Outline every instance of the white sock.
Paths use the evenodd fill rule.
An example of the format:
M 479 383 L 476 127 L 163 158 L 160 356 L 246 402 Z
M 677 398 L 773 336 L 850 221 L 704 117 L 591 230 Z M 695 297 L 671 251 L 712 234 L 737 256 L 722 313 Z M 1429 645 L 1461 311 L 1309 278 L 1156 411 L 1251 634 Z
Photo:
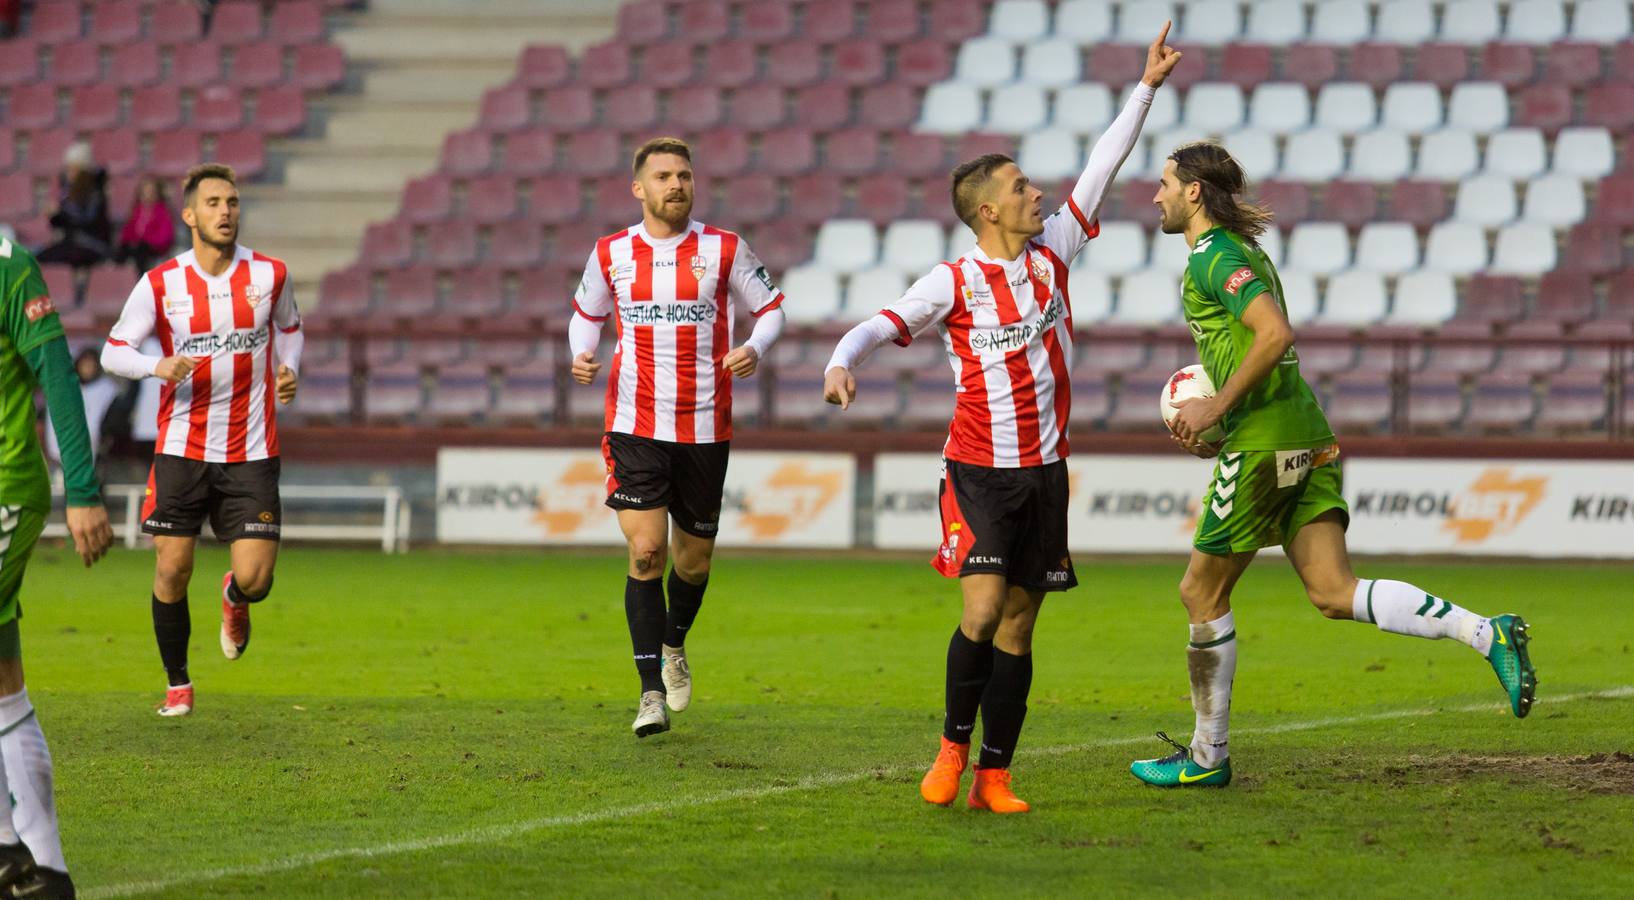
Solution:
M 1360 579 L 1357 584 L 1353 600 L 1353 617 L 1356 621 L 1377 624 L 1381 630 L 1433 639 L 1453 638 L 1473 648 L 1484 655 L 1489 651 L 1492 640 L 1490 620 L 1428 593 L 1415 586 L 1399 581 Z
M 1228 612 L 1223 616 L 1209 622 L 1191 625 L 1187 655 L 1192 701 L 1196 717 L 1191 747 L 1193 758 L 1199 765 L 1211 768 L 1216 767 L 1229 756 L 1228 735 L 1231 692 L 1237 658 L 1237 648 L 1233 614 Z
M 65 872 L 67 868 L 61 845 L 54 800 L 52 762 L 44 736 L 25 690 L 0 699 L 0 755 L 3 759 L 6 778 L 14 804 L 11 815 L 17 832 L 32 854 L 37 865 Z

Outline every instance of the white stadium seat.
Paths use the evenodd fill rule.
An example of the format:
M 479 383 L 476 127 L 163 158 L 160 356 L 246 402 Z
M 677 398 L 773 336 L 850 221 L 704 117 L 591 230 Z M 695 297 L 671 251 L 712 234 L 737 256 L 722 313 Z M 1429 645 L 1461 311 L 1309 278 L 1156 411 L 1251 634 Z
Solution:
M 883 237 L 881 263 L 911 273 L 921 273 L 929 270 L 944 259 L 945 235 L 940 223 L 930 220 L 898 220 L 888 226 Z
M 1418 82 L 1398 82 L 1389 86 L 1385 93 L 1381 119 L 1382 126 L 1412 133 L 1424 133 L 1440 127 L 1443 118 L 1442 101 L 1439 89 L 1433 84 Z
M 878 237 L 874 226 L 871 222 L 855 219 L 832 219 L 823 223 L 818 232 L 815 245 L 813 262 L 836 271 L 844 272 L 859 271 L 873 266 L 879 254 Z
M 1539 130 L 1530 128 L 1514 128 L 1500 131 L 1492 135 L 1487 142 L 1484 172 L 1523 181 L 1540 175 L 1547 169 L 1546 148 L 1543 136 Z
M 1222 134 L 1235 129 L 1244 122 L 1244 100 L 1241 89 L 1238 85 L 1222 83 L 1201 83 L 1190 88 L 1185 97 L 1183 121 L 1189 127 L 1196 128 L 1210 134 Z
M 1043 0 L 1000 0 L 993 4 L 989 19 L 988 34 L 1017 42 L 1033 41 L 1049 33 L 1050 19 L 1048 7 Z
M 1090 268 L 1107 274 L 1118 275 L 1146 268 L 1147 258 L 1147 233 L 1142 227 L 1132 222 L 1117 221 L 1102 223 L 1099 236 L 1089 242 L 1084 253 Z
M 1159 90 L 1155 95 L 1142 129 L 1147 132 L 1171 129 L 1180 123 L 1180 107 L 1176 92 L 1172 90 Z M 1133 89 L 1132 84 L 1120 94 L 1117 107 L 1119 111 L 1127 104 Z
M 1027 176 L 1035 181 L 1044 180 L 1056 180 L 1079 174 L 1083 169 L 1083 139 L 1069 131 L 1052 129 L 1030 133 L 1023 136 L 1018 154 L 1017 164 Z
M 1397 281 L 1390 313 L 1384 321 L 1389 324 L 1425 326 L 1439 324 L 1452 318 L 1456 311 L 1457 297 L 1453 276 L 1444 272 L 1418 271 L 1403 276 Z
M 1182 321 L 1183 317 L 1180 299 L 1181 289 L 1180 282 L 1172 272 L 1147 270 L 1134 273 L 1122 279 L 1118 292 L 1117 302 L 1111 321 L 1127 324 L 1157 324 Z
M 894 302 L 902 297 L 910 283 L 910 277 L 902 271 L 893 267 L 882 266 L 868 269 L 852 274 L 847 285 L 843 309 L 849 319 L 859 319 L 863 316 Z
M 1266 0 L 1248 5 L 1249 14 L 1244 34 L 1244 41 L 1280 46 L 1297 43 L 1306 37 L 1306 19 L 1305 4 L 1296 0 Z
M 973 86 L 951 82 L 945 82 L 929 86 L 924 98 L 919 129 L 931 133 L 958 134 L 978 130 L 982 120 L 982 106 L 980 94 Z
M 1259 85 L 1253 91 L 1249 111 L 1249 122 L 1252 127 L 1282 133 L 1290 133 L 1307 127 L 1310 121 L 1311 109 L 1309 93 L 1302 84 L 1267 82 Z
M 1082 57 L 1080 47 L 1074 42 L 1064 39 L 1050 39 L 1027 44 L 1022 53 L 1021 80 L 1030 84 L 1051 87 L 1065 86 L 1079 82 L 1082 76 Z
M 1225 136 L 1221 142 L 1242 166 L 1247 177 L 1252 181 L 1275 178 L 1279 172 L 1277 140 L 1275 136 L 1259 129 L 1251 128 Z
M 1497 3 L 1493 0 L 1453 0 L 1444 6 L 1440 38 L 1444 42 L 1468 45 L 1482 45 L 1500 37 L 1500 17 Z
M 1309 323 L 1318 316 L 1320 308 L 1320 298 L 1315 277 L 1310 273 L 1296 270 L 1278 271 L 1278 277 L 1282 285 L 1283 301 L 1289 321 L 1296 326 Z
M 1043 126 L 1048 117 L 1048 103 L 1043 86 L 1025 83 L 1017 83 L 995 88 L 989 96 L 986 131 L 1011 134 L 1020 134 L 1030 132 Z
M 1112 37 L 1113 7 L 1110 0 L 1062 0 L 1057 9 L 1054 24 L 1054 34 L 1058 37 L 1069 39 L 1081 45 L 1088 45 L 1102 42 Z
M 1631 27 L 1629 4 L 1624 0 L 1578 0 L 1572 18 L 1570 35 L 1573 40 L 1610 43 L 1622 40 L 1630 35 Z
M 1456 181 L 1474 174 L 1478 168 L 1478 159 L 1475 135 L 1471 131 L 1455 128 L 1449 128 L 1424 136 L 1420 143 L 1418 158 L 1417 178 L 1428 180 Z
M 1500 176 L 1480 175 L 1462 181 L 1459 185 L 1454 206 L 1453 218 L 1458 221 L 1485 227 L 1495 227 L 1514 221 L 1517 215 L 1517 207 L 1513 182 Z
M 1187 3 L 1179 40 L 1189 44 L 1216 46 L 1236 41 L 1242 32 L 1243 22 L 1240 4 L 1234 0 L 1195 0 Z
M 1563 174 L 1551 174 L 1531 181 L 1527 184 L 1525 200 L 1522 207 L 1521 220 L 1561 228 L 1580 223 L 1586 217 L 1586 204 L 1582 182 L 1575 176 Z
M 1159 228 L 1153 230 L 1150 248 L 1150 259 L 1149 266 L 1152 270 L 1170 273 L 1178 286 L 1180 273 L 1186 268 L 1191 250 L 1182 233 L 1166 234 Z
M 1378 42 L 1408 45 L 1416 45 L 1430 41 L 1435 35 L 1435 22 L 1430 0 L 1387 0 L 1378 6 L 1377 25 L 1373 39 Z
M 1361 271 L 1348 271 L 1336 275 L 1329 279 L 1318 321 L 1324 324 L 1355 326 L 1371 325 L 1384 318 L 1388 310 L 1388 297 L 1382 276 L 1376 273 Z
M 1069 281 L 1074 323 L 1094 323 L 1104 320 L 1111 314 L 1113 294 L 1109 277 L 1103 272 L 1093 269 L 1087 264 L 1087 254 L 1080 254 L 1069 271 Z
M 1067 86 L 1056 91 L 1053 107 L 1052 123 L 1054 127 L 1067 129 L 1082 134 L 1100 133 L 1114 118 L 1112 93 L 1104 84 L 1087 83 Z
M 837 274 L 826 267 L 808 264 L 794 267 L 785 271 L 779 281 L 785 293 L 799 298 L 799 303 L 784 304 L 785 313 L 791 322 L 804 323 L 825 321 L 835 317 L 842 307 L 842 298 Z
M 1372 222 L 1363 226 L 1358 237 L 1355 264 L 1355 269 L 1390 275 L 1396 275 L 1417 268 L 1419 263 L 1419 251 L 1417 234 L 1411 224 L 1396 222 Z
M 973 232 L 961 222 L 949 227 L 947 234 L 947 242 L 943 258 L 947 261 L 954 261 L 966 255 L 974 245 L 975 240 Z
M 1274 264 L 1280 264 L 1283 259 L 1284 244 L 1280 228 L 1272 225 L 1258 238 L 1258 243 L 1263 252 L 1269 257 Z
M 1015 79 L 1017 50 L 1016 45 L 1008 40 L 991 37 L 977 37 L 967 41 L 960 47 L 956 60 L 954 78 L 958 82 L 979 87 L 989 87 L 1008 83 Z
M 1283 152 L 1282 172 L 1284 177 L 1304 181 L 1323 181 L 1338 177 L 1344 172 L 1345 166 L 1342 140 L 1337 132 L 1326 130 L 1313 130 L 1293 134 L 1287 140 Z
M 1557 261 L 1555 231 L 1547 226 L 1533 223 L 1516 223 L 1500 229 L 1497 235 L 1491 267 L 1493 273 L 1503 275 L 1539 275 L 1555 268 Z
M 1552 171 L 1585 179 L 1599 179 L 1611 173 L 1615 166 L 1615 151 L 1611 136 L 1607 130 L 1597 127 L 1569 127 L 1561 130 L 1556 138 L 1553 150 Z
M 1317 96 L 1315 118 L 1316 126 L 1348 134 L 1354 134 L 1371 129 L 1377 121 L 1376 104 L 1372 89 L 1366 84 L 1341 82 L 1324 85 Z
M 1359 180 L 1375 182 L 1392 182 L 1406 177 L 1411 171 L 1411 150 L 1407 135 L 1399 131 L 1377 130 L 1359 134 L 1353 143 L 1349 176 Z
M 1491 133 L 1507 126 L 1509 119 L 1509 100 L 1503 85 L 1491 82 L 1461 82 L 1453 87 L 1448 104 L 1447 121 L 1448 126 L 1462 128 L 1481 133 Z
M 1345 45 L 1357 43 L 1367 40 L 1370 34 L 1369 11 L 1366 3 L 1317 3 L 1313 9 L 1310 33 L 1310 38 L 1313 42 Z
M 1143 46 L 1148 45 L 1158 36 L 1165 22 L 1178 20 L 1174 5 L 1166 0 L 1125 0 L 1119 5 L 1118 42 Z M 1171 31 L 1171 37 L 1178 41 L 1178 33 Z
M 1507 42 L 1541 44 L 1551 43 L 1564 37 L 1566 33 L 1566 18 L 1562 0 L 1517 0 L 1510 4 L 1504 36 Z
M 1343 225 L 1337 223 L 1319 222 L 1304 222 L 1293 227 L 1288 244 L 1289 267 L 1321 275 L 1331 274 L 1348 268 L 1350 263 L 1350 252 L 1348 235 Z
M 1486 238 L 1483 229 L 1477 225 L 1461 222 L 1441 222 L 1432 227 L 1428 236 L 1424 258 L 1424 269 L 1456 275 L 1470 275 L 1485 268 L 1488 261 Z

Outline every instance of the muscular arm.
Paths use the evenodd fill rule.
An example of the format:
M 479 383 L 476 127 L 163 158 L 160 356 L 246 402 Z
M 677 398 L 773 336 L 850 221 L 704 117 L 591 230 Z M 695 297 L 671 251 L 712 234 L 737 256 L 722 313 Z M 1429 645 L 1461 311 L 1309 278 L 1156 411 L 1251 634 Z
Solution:
M 1241 364 L 1211 398 L 1186 401 L 1176 405 L 1178 412 L 1173 424 L 1173 430 L 1183 441 L 1189 441 L 1217 423 L 1247 395 L 1266 380 L 1294 343 L 1294 332 L 1273 296 L 1268 292 L 1263 292 L 1243 310 L 1241 321 L 1255 336 Z

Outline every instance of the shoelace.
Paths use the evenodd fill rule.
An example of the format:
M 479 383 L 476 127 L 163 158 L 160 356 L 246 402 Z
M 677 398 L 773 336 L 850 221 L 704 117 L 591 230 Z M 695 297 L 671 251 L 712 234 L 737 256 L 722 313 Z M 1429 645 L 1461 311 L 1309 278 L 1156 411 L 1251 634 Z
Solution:
M 661 695 L 654 697 L 644 697 L 640 705 L 639 713 L 644 715 L 654 711 L 661 711 L 663 706 L 663 699 Z
M 1176 752 L 1156 761 L 1161 764 L 1183 761 L 1191 759 L 1191 752 L 1189 747 L 1183 745 L 1173 739 L 1163 731 L 1158 731 L 1155 736 L 1174 747 Z

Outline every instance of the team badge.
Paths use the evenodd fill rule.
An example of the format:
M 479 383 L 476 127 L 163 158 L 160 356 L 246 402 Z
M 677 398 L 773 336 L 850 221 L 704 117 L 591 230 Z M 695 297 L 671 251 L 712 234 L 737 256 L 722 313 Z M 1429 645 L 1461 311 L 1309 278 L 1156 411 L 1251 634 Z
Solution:
M 261 290 L 259 286 L 253 283 L 245 286 L 244 293 L 244 297 L 246 302 L 252 309 L 258 306 L 263 299 Z
M 1041 282 L 1047 287 L 1049 286 L 1051 277 L 1050 267 L 1047 261 L 1040 256 L 1034 255 L 1030 255 L 1030 261 L 1031 273 L 1035 279 Z
M 705 258 L 694 255 L 690 261 L 690 269 L 694 280 L 702 280 L 707 271 L 707 262 Z

